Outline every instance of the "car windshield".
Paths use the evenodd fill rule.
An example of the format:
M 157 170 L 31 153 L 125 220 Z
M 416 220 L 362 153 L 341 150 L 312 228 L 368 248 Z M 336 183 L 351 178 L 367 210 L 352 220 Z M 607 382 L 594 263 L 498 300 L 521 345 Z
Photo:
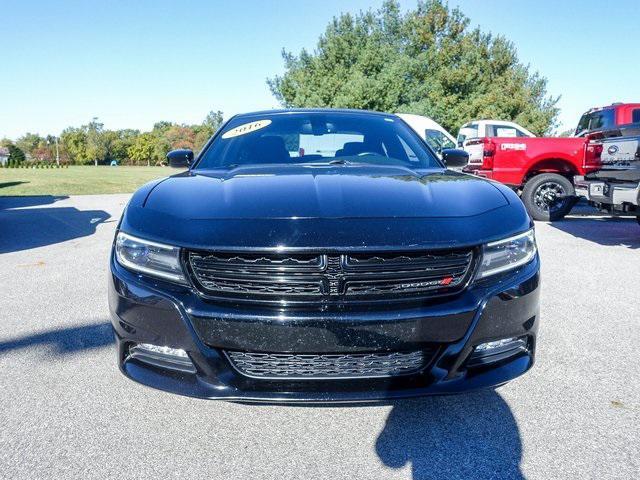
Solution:
M 392 165 L 422 169 L 442 166 L 435 156 L 416 134 L 399 119 L 389 116 L 352 112 L 287 112 L 268 114 L 244 115 L 232 119 L 216 136 L 194 168 L 205 169 L 232 168 L 243 165 L 284 164 L 359 164 Z

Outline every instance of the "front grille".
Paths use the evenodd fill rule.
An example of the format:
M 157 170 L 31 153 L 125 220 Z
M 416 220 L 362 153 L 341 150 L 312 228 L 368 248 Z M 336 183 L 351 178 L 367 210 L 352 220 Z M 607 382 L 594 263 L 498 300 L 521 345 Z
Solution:
M 336 354 L 306 354 L 260 353 L 229 351 L 225 352 L 232 365 L 241 373 L 246 376 L 267 379 L 327 379 L 350 378 L 370 378 L 406 375 L 415 373 L 425 367 L 428 362 L 432 359 L 436 352 L 435 348 L 431 350 L 409 352 Z
M 474 257 L 472 248 L 454 251 L 393 253 L 298 254 L 247 253 L 216 253 L 191 251 L 186 253 L 186 261 L 192 280 L 202 293 L 209 296 L 257 300 L 309 301 L 318 300 L 324 301 L 395 298 L 399 295 L 421 297 L 456 292 L 463 288 L 471 274 Z

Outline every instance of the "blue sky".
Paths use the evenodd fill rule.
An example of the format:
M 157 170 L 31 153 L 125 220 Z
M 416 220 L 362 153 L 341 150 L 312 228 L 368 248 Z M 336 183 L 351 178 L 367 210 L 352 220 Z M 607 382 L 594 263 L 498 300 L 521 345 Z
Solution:
M 109 128 L 149 129 L 158 120 L 199 124 L 209 110 L 223 110 L 226 116 L 235 113 L 278 106 L 265 84 L 265 78 L 282 72 L 281 48 L 297 52 L 303 47 L 312 48 L 334 14 L 380 6 L 381 1 L 296 0 L 194 1 L 57 1 L 1 1 L 0 45 L 0 137 L 16 138 L 27 131 L 57 135 L 66 126 L 84 124 L 96 115 Z M 580 114 L 588 108 L 618 101 L 640 101 L 640 63 L 633 46 L 640 32 L 640 8 L 635 0 L 610 2 L 576 1 L 458 0 L 450 3 L 461 7 L 473 24 L 496 34 L 503 34 L 515 43 L 521 60 L 548 78 L 550 94 L 563 96 L 560 102 L 562 128 L 574 127 Z M 404 9 L 415 7 L 415 1 L 401 1 Z

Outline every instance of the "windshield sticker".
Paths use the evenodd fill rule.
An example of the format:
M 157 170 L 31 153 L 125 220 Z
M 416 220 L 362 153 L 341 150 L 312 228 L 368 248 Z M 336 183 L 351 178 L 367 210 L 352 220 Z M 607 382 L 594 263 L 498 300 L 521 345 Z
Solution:
M 231 138 L 247 134 L 266 127 L 273 122 L 270 120 L 261 120 L 244 124 L 243 124 L 228 131 L 221 135 L 223 139 Z

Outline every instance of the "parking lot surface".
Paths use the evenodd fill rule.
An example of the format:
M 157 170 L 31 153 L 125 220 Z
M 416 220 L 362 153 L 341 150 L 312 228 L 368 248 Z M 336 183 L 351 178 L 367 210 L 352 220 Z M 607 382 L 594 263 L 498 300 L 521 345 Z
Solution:
M 542 313 L 536 366 L 528 374 L 496 390 L 457 396 L 423 398 L 380 406 L 334 407 L 261 406 L 189 399 L 149 389 L 127 379 L 117 371 L 106 297 L 108 256 L 114 229 L 129 195 L 67 197 L 0 197 L 0 478 L 226 478 L 277 479 L 560 478 L 639 478 L 640 470 L 640 228 L 633 219 L 613 219 L 577 214 L 557 223 L 536 225 L 543 266 Z

